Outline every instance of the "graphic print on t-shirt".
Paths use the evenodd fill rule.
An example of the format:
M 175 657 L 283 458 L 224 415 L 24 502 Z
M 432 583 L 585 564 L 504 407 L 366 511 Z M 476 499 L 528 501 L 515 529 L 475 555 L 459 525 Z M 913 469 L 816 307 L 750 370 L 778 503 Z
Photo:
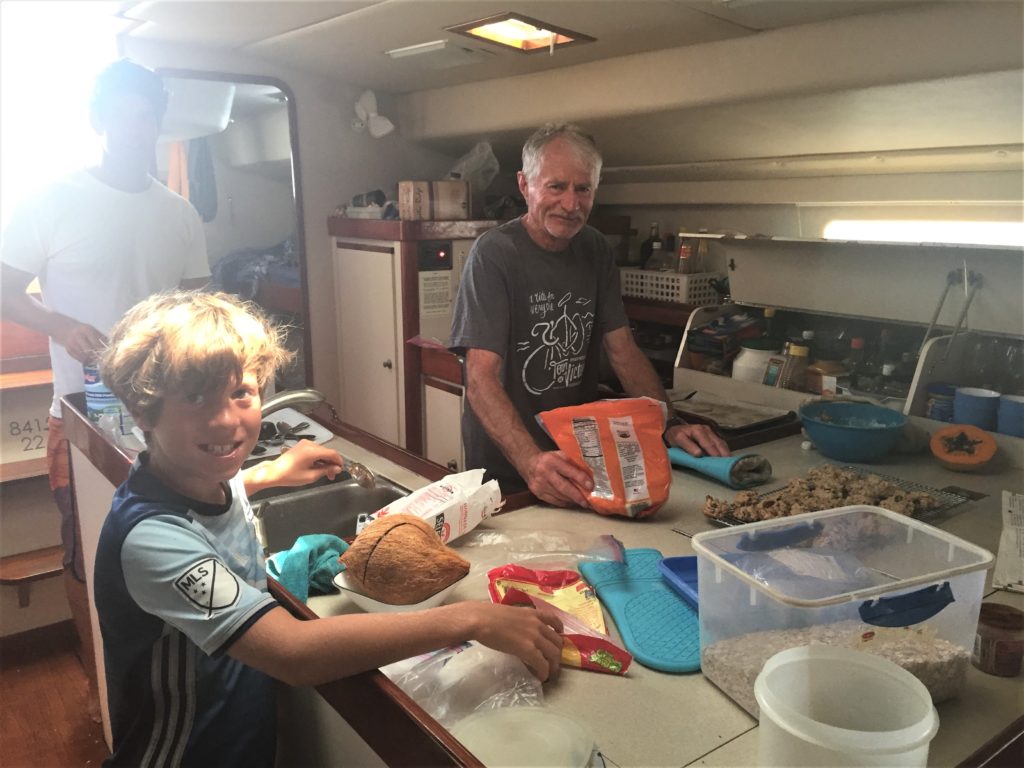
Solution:
M 516 350 L 521 360 L 525 354 L 522 372 L 522 382 L 527 391 L 535 395 L 554 389 L 564 389 L 576 386 L 582 381 L 594 318 L 591 298 L 574 298 L 572 292 L 568 292 L 557 300 L 552 292 L 539 291 L 530 295 L 528 309 L 530 316 L 539 318 L 531 328 L 529 339 L 517 342 Z
M 175 586 L 192 604 L 206 611 L 208 617 L 218 610 L 232 606 L 239 597 L 240 589 L 236 576 L 221 562 L 213 558 L 208 558 L 196 564 L 175 580 Z

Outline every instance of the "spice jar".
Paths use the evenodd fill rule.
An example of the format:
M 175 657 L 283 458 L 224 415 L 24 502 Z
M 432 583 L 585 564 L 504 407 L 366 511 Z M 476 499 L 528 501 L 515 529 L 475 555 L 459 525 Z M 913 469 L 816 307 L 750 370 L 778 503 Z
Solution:
M 972 663 L 984 673 L 1012 678 L 1020 673 L 1024 656 L 1024 612 L 1007 605 L 989 602 L 981 605 L 979 620 L 972 656 Z

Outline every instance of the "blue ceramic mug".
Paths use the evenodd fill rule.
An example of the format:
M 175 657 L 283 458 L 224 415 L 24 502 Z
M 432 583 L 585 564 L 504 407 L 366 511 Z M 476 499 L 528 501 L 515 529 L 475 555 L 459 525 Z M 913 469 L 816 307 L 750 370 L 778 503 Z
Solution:
M 988 431 L 995 431 L 997 424 L 997 414 L 1001 394 L 993 390 L 965 387 L 956 388 L 953 405 L 954 417 L 954 423 L 973 425 Z
M 997 430 L 1000 433 L 1024 438 L 1024 395 L 1003 395 L 999 401 L 997 416 Z

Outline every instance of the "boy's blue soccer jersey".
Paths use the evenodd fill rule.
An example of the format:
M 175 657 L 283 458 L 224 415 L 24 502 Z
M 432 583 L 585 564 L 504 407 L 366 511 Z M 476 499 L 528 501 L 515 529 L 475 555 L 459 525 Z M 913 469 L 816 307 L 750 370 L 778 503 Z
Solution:
M 145 453 L 116 492 L 99 540 L 94 577 L 94 593 L 102 636 L 114 747 L 109 765 L 156 766 L 273 765 L 275 756 L 276 706 L 273 679 L 233 659 L 224 651 L 276 602 L 268 592 L 263 554 L 251 523 L 251 509 L 239 474 L 229 482 L 229 503 L 220 506 L 201 503 L 176 494 L 147 470 Z

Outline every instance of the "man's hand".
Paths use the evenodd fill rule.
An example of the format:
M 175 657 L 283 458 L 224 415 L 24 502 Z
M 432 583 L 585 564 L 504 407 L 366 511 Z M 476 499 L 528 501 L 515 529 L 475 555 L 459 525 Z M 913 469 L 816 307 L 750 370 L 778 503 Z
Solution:
M 84 364 L 94 363 L 98 353 L 103 349 L 107 342 L 107 337 L 94 327 L 86 323 L 82 323 L 62 315 L 60 320 L 52 335 L 54 341 L 63 346 L 71 357 Z
M 719 457 L 730 456 L 730 451 L 726 442 L 707 425 L 698 424 L 690 425 L 677 425 L 670 428 L 665 434 L 665 438 L 670 444 L 681 448 L 691 455 L 697 457 L 705 455 Z
M 569 460 L 562 451 L 537 452 L 528 459 L 522 473 L 532 494 L 542 500 L 559 507 L 576 506 L 586 508 L 590 507 L 587 496 L 594 486 L 590 473 L 580 468 Z

